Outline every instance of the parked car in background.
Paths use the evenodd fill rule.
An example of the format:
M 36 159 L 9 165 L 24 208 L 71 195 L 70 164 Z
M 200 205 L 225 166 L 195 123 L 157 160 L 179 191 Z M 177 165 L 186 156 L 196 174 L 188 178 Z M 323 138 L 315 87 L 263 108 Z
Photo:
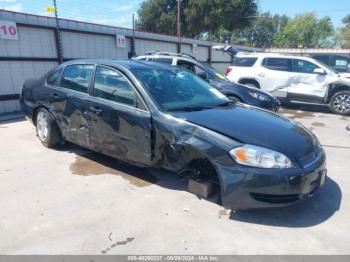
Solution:
M 315 55 L 311 55 L 311 57 L 326 65 L 327 65 L 344 77 L 350 78 L 350 57 L 348 56 L 343 55 L 325 54 L 313 54 Z
M 242 102 L 251 105 L 266 109 L 272 111 L 277 112 L 280 106 L 279 100 L 267 92 L 253 87 L 249 87 L 239 84 L 230 82 L 226 77 L 211 66 L 209 64 L 200 62 L 190 55 L 164 52 L 151 52 L 133 59 L 138 60 L 157 62 L 180 67 L 190 71 L 196 74 L 229 98 L 234 101 Z
M 227 78 L 231 81 L 251 86 L 265 90 L 278 97 L 281 101 L 315 103 L 328 105 L 331 111 L 337 114 L 346 115 L 350 115 L 350 79 L 344 77 L 329 67 L 321 63 L 314 59 L 307 57 L 287 55 L 272 53 L 238 53 L 233 60 L 233 64 L 227 68 Z
M 315 135 L 302 126 L 286 118 L 270 112 L 231 101 L 201 78 L 185 70 L 156 63 L 151 64 L 138 61 L 76 60 L 59 65 L 42 77 L 25 82 L 20 99 L 23 113 L 34 122 L 39 140 L 47 147 L 53 147 L 64 140 L 72 142 L 132 164 L 144 167 L 164 168 L 194 179 L 213 183 L 220 194 L 223 206 L 238 209 L 284 206 L 298 202 L 311 196 L 323 185 L 326 177 L 325 153 Z

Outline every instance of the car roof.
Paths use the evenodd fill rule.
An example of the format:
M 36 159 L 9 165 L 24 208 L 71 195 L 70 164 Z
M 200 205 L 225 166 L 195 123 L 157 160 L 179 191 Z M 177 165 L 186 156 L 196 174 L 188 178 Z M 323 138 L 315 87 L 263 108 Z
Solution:
M 144 69 L 144 70 L 148 69 L 150 70 L 155 69 L 172 70 L 177 69 L 169 65 L 161 63 L 152 62 L 148 62 L 137 60 L 131 60 L 133 59 L 125 60 L 101 59 L 78 59 L 76 60 L 71 60 L 62 64 L 62 66 L 72 65 L 79 64 L 99 64 L 108 66 L 113 67 L 123 67 L 130 70 Z
M 266 58 L 264 57 L 280 58 L 297 59 L 302 59 L 310 61 L 314 61 L 314 59 L 310 57 L 304 56 L 300 56 L 287 54 L 277 53 L 238 53 L 237 56 L 238 58 L 251 57 L 259 57 Z
M 174 54 L 175 55 L 168 55 L 160 54 L 154 53 L 156 54 L 148 54 L 142 55 L 135 57 L 135 60 L 138 60 L 142 58 L 165 58 L 172 59 L 176 58 L 178 60 L 197 61 L 199 61 L 198 60 L 189 56 L 182 56 Z

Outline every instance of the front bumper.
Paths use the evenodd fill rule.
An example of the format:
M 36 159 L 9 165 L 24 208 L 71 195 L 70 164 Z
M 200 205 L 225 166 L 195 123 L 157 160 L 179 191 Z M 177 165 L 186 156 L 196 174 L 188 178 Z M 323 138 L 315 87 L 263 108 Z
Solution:
M 219 166 L 220 172 L 222 205 L 227 208 L 240 209 L 249 209 L 275 207 L 280 207 L 296 203 L 306 199 L 310 197 L 324 184 L 327 172 L 325 158 L 323 158 L 312 166 L 307 168 L 275 169 L 272 170 L 246 167 L 238 165 L 231 167 Z

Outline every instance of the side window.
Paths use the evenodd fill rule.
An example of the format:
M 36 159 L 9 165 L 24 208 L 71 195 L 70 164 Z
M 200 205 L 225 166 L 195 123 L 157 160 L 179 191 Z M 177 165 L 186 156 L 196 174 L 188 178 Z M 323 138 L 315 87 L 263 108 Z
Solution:
M 58 70 L 47 77 L 47 84 L 52 85 L 57 85 L 58 83 L 57 84 L 61 71 L 62 70 Z
M 232 65 L 234 66 L 241 67 L 252 67 L 255 63 L 257 61 L 257 57 L 236 57 L 233 61 Z
M 290 71 L 290 59 L 282 58 L 265 58 L 262 63 L 262 66 L 269 69 L 279 71 Z
M 171 65 L 172 63 L 172 58 L 149 58 L 148 61 L 151 61 L 161 63 L 167 64 Z
M 132 106 L 135 106 L 136 94 L 133 88 L 124 76 L 116 71 L 102 66 L 98 66 L 96 70 L 94 88 L 94 96 L 97 97 L 121 103 Z
M 62 87 L 76 91 L 86 93 L 88 92 L 88 88 L 91 81 L 94 69 L 94 65 L 70 65 L 65 68 L 62 75 L 60 85 Z
M 208 75 L 206 71 L 205 71 L 200 67 L 188 61 L 182 60 L 181 59 L 177 61 L 177 66 L 181 67 L 185 69 L 194 73 L 204 79 L 207 80 L 209 75 Z
M 294 59 L 292 61 L 292 71 L 294 72 L 303 73 L 307 73 L 311 74 L 314 73 L 314 70 L 320 67 L 310 62 L 304 60 Z
M 195 73 L 195 65 L 187 61 L 183 60 L 177 60 L 177 66 L 181 67 L 185 69 Z

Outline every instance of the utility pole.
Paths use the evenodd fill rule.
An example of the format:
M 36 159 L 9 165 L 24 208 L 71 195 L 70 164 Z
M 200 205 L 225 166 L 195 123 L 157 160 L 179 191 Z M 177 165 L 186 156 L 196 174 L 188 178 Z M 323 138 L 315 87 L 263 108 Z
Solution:
M 54 7 L 55 13 L 56 28 L 55 32 L 56 36 L 56 45 L 58 58 L 58 62 L 61 64 L 63 61 L 63 57 L 62 46 L 60 30 L 59 25 L 58 14 L 57 9 L 57 5 L 56 0 L 53 0 Z
M 135 15 L 136 14 L 132 13 L 132 36 L 131 51 L 131 57 L 135 56 L 136 54 L 136 50 L 135 46 L 136 48 L 135 37 Z
M 177 0 L 177 30 L 178 42 L 179 40 L 178 45 L 178 53 L 181 53 L 181 19 L 180 21 L 181 17 L 180 15 L 181 13 L 181 1 L 183 0 Z

